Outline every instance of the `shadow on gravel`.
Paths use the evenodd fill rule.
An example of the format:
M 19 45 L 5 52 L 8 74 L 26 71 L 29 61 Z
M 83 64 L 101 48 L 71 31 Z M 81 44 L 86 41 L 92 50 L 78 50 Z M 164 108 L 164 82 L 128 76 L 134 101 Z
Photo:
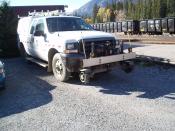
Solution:
M 161 65 L 154 65 L 146 67 L 141 65 L 136 65 L 135 69 L 132 73 L 128 74 L 125 73 L 119 69 L 116 69 L 109 73 L 102 73 L 95 75 L 95 76 L 87 86 L 95 86 L 95 88 L 100 88 L 99 92 L 106 94 L 119 95 L 131 95 L 135 93 L 136 97 L 140 98 L 153 99 L 159 98 L 162 97 L 169 99 L 175 100 L 175 84 L 174 86 L 175 80 L 175 68 L 171 67 L 167 68 Z M 78 77 L 70 80 L 70 83 L 79 85 L 83 85 L 82 84 L 78 79 Z
M 45 81 L 39 78 L 42 76 L 47 76 L 48 74 L 46 71 L 39 67 L 33 64 L 27 65 L 24 61 L 19 58 L 14 58 L 16 59 L 6 60 L 4 61 L 6 66 L 7 80 L 7 85 L 6 90 L 0 92 L 0 118 L 6 117 L 15 114 L 27 111 L 47 104 L 52 101 L 52 95 L 50 91 L 56 88 Z
M 175 100 L 175 84 L 174 86 L 175 80 L 175 69 L 169 68 L 171 69 L 165 69 L 160 66 L 153 66 L 151 67 L 140 67 L 136 68 L 136 70 L 130 74 L 125 74 L 124 72 L 120 71 L 115 71 L 109 74 L 99 75 L 97 76 L 98 80 L 93 82 L 93 86 L 94 85 L 98 87 L 102 87 L 103 88 L 99 91 L 105 94 L 122 95 L 130 95 L 134 93 L 138 93 L 136 97 L 141 98 L 154 99 L 162 97 L 167 98 L 174 100 Z M 171 93 L 171 98 L 166 95 L 170 95 Z

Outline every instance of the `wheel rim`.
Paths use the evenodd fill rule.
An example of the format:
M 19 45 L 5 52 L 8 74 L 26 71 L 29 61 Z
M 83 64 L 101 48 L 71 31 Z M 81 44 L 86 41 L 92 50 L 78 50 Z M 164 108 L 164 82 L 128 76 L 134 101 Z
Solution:
M 57 60 L 55 65 L 56 73 L 61 76 L 62 76 L 63 72 L 63 66 L 61 62 L 59 61 L 61 60 Z
M 83 72 L 81 72 L 80 75 L 80 80 L 81 82 L 85 82 L 85 77 Z

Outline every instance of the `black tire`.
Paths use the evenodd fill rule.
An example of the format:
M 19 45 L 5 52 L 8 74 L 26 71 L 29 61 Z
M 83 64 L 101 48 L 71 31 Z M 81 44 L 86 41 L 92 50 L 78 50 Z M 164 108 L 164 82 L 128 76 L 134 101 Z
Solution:
M 59 53 L 56 53 L 53 58 L 52 63 L 52 67 L 55 78 L 59 81 L 64 82 L 68 80 L 70 75 L 70 74 L 67 70 L 65 66 Z
M 131 73 L 134 69 L 134 63 L 132 62 L 122 62 L 121 67 L 123 71 L 127 73 Z
M 0 91 L 2 91 L 6 89 L 6 85 L 5 82 L 1 88 L 0 86 Z
M 23 45 L 24 44 L 20 44 L 20 50 L 19 48 L 20 54 L 24 59 L 26 59 L 27 55 L 28 56 Z

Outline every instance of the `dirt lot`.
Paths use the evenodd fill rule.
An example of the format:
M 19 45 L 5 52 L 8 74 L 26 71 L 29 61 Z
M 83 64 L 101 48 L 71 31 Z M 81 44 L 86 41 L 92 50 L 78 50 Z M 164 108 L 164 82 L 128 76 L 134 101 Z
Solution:
M 175 65 L 175 45 L 173 44 L 149 44 L 137 42 L 131 42 L 131 46 L 133 47 L 133 52 L 134 52 L 139 56 L 141 56 L 145 58 L 149 58 L 151 61 L 151 59 L 155 61 L 158 61 L 164 63 L 169 63 L 173 65 Z M 125 50 L 126 48 L 125 52 L 128 52 L 127 48 L 130 46 L 129 42 L 125 42 L 124 45 Z
M 95 79 L 91 81 L 90 85 L 82 85 L 78 78 L 73 78 L 67 83 L 57 82 L 52 74 L 48 74 L 44 69 L 34 64 L 27 64 L 20 58 L 11 59 L 5 60 L 7 75 L 7 90 L 0 92 L 0 131 L 6 131 L 11 130 L 15 131 L 26 130 L 32 131 L 34 130 L 38 131 L 51 130 L 77 130 L 81 131 L 92 130 L 108 131 L 117 130 L 144 130 L 175 131 L 175 68 L 171 67 L 168 68 L 160 65 L 148 66 L 144 66 L 144 64 L 137 64 L 134 71 L 130 74 L 126 74 L 119 69 L 117 69 L 108 74 L 104 74 L 97 75 Z

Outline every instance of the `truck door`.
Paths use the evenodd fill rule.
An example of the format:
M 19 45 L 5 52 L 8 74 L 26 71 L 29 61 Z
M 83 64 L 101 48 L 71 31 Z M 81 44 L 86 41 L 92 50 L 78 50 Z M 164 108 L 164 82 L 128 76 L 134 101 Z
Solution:
M 46 40 L 45 27 L 44 20 L 40 19 L 42 20 L 40 20 L 37 22 L 34 34 L 34 45 L 33 49 L 35 56 L 41 59 L 46 61 L 47 59 L 47 48 L 48 50 L 47 46 L 48 42 Z
M 29 55 L 34 56 L 35 56 L 33 50 L 34 46 L 33 48 L 34 44 L 34 33 L 36 26 L 36 22 L 38 21 L 34 20 L 31 25 L 30 28 L 29 32 L 30 30 L 27 40 L 27 45 L 29 53 Z

